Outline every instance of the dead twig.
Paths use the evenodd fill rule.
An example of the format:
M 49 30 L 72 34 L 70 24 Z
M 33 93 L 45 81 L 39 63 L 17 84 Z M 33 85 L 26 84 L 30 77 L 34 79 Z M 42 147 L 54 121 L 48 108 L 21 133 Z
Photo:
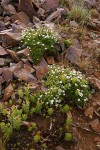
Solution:
M 81 129 L 92 133 L 100 135 L 100 133 L 95 131 L 89 130 L 91 129 L 81 127 L 79 124 L 76 124 L 72 123 L 71 125 L 73 126 Z

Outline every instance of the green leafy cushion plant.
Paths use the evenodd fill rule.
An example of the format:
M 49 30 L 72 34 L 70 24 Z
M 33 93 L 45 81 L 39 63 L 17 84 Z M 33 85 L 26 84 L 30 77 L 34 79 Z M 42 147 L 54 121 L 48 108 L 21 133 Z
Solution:
M 45 27 L 40 27 L 42 28 L 32 29 L 29 28 L 25 30 L 22 33 L 22 43 L 29 48 L 31 57 L 32 57 L 33 61 L 33 62 L 37 64 L 41 59 L 42 57 L 45 53 L 51 55 L 54 53 L 55 49 L 54 50 L 54 45 L 57 41 L 57 36 L 52 30 Z

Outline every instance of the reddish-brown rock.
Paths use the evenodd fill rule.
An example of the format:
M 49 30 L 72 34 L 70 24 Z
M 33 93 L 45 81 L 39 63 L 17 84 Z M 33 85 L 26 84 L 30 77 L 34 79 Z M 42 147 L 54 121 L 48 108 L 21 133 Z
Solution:
M 19 62 L 19 58 L 15 51 L 7 49 L 7 51 L 15 62 Z
M 4 82 L 5 80 L 8 84 L 11 80 L 12 82 L 13 76 L 13 72 L 10 71 L 10 69 L 4 69 L 2 75 L 3 79 L 4 77 Z
M 37 81 L 37 80 L 31 73 L 24 69 L 21 69 L 18 73 L 14 73 L 15 76 L 20 79 L 25 81 L 26 82 L 31 83 L 29 82 L 33 82 L 36 83 Z
M 59 9 L 55 11 L 49 15 L 46 19 L 46 21 L 53 21 L 59 18 L 61 18 L 61 9 L 60 11 Z
M 6 31 L 2 33 L 1 36 L 2 36 L 3 44 L 5 47 L 10 46 L 16 46 L 21 39 L 21 33 L 17 33 L 7 32 Z
M 43 58 L 37 66 L 34 66 L 34 67 L 36 70 L 36 76 L 38 79 L 42 79 L 48 71 L 48 65 L 44 58 Z
M 42 5 L 42 7 L 46 10 L 54 9 L 57 8 L 60 0 L 45 0 Z
M 27 64 L 24 64 L 24 69 L 31 73 L 35 72 L 35 69 L 32 68 L 31 65 Z
M 68 48 L 65 55 L 65 58 L 71 61 L 71 63 L 75 63 L 75 64 L 80 61 L 80 58 L 82 54 L 82 49 L 79 49 L 73 46 L 72 46 Z
M 6 87 L 4 97 L 3 96 L 3 101 L 7 101 L 11 96 L 12 95 L 14 90 L 11 84 L 10 84 Z
M 32 21 L 34 15 L 36 15 L 36 13 L 35 9 L 34 9 L 32 4 L 32 0 L 20 0 L 19 3 L 19 11 L 25 12 L 29 17 L 31 20 Z
M 16 21 L 17 20 L 18 20 L 24 24 L 27 25 L 30 23 L 30 20 L 28 16 L 23 12 L 18 12 L 20 13 L 17 13 L 11 17 L 11 21 L 12 23 Z
M 85 116 L 92 118 L 93 116 L 93 111 L 94 111 L 93 107 L 90 107 L 86 109 L 84 113 L 85 113 Z
M 7 12 L 11 14 L 16 14 L 17 13 L 14 7 L 12 7 L 14 6 L 10 4 L 8 5 L 2 4 L 3 9 Z
M 5 59 L 4 58 L 0 58 L 0 66 L 4 66 L 5 62 Z
M 100 132 L 100 121 L 98 119 L 94 119 L 96 120 L 93 120 L 90 124 L 93 130 L 99 132 Z
M 0 56 L 3 56 L 8 54 L 6 50 L 1 46 L 0 47 Z
M 26 48 L 16 53 L 20 56 L 23 56 L 28 57 L 30 52 L 29 53 L 29 49 L 27 48 Z
M 47 63 L 50 65 L 53 65 L 55 61 L 54 62 L 54 57 L 52 56 L 50 56 L 45 59 L 47 59 Z
M 24 66 L 23 62 L 21 60 L 20 62 L 10 67 L 9 70 L 13 72 L 14 73 L 15 72 L 16 73 L 20 71 Z

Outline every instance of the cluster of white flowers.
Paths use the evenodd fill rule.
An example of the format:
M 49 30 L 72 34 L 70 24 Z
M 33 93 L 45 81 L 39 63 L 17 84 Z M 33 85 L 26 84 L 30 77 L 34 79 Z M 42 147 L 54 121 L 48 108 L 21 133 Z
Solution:
M 59 93 L 60 90 L 62 90 L 64 94 L 61 95 L 64 96 L 66 95 L 72 98 L 76 104 L 83 105 L 88 99 L 89 91 L 88 82 L 86 80 L 84 75 L 79 71 L 66 69 L 66 68 L 54 65 L 48 67 L 50 67 L 50 70 L 47 76 L 46 84 L 44 84 L 48 87 L 58 87 L 61 89 L 57 92 Z
M 58 37 L 56 33 L 52 30 L 48 28 L 44 27 L 40 27 L 42 28 L 32 29 L 27 29 L 22 32 L 22 43 L 29 48 L 31 56 L 32 56 L 34 62 L 34 60 L 40 60 L 43 54 L 46 52 L 50 54 L 54 52 L 55 51 L 54 46 L 54 44 L 58 41 Z

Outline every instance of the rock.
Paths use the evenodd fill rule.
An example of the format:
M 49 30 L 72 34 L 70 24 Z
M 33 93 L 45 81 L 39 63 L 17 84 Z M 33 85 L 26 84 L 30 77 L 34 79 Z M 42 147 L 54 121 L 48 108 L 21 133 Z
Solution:
M 46 22 L 47 21 L 51 22 L 57 19 L 61 18 L 61 11 L 63 11 L 63 9 L 57 9 L 57 11 L 55 11 L 46 18 Z
M 31 20 L 32 21 L 34 15 L 36 15 L 36 11 L 33 7 L 32 4 L 32 0 L 20 0 L 19 3 L 19 11 L 25 12 Z
M 0 16 L 3 12 L 3 10 L 1 6 L 0 7 Z
M 15 51 L 7 49 L 7 51 L 15 62 L 19 62 L 19 58 Z
M 24 66 L 24 64 L 21 60 L 20 62 L 10 67 L 9 70 L 14 73 L 16 73 L 20 71 Z
M 10 0 L 2 0 L 1 5 L 9 5 Z
M 100 20 L 96 19 L 94 19 L 90 20 L 90 21 L 87 25 L 87 27 L 93 30 L 95 30 L 100 31 Z
M 4 82 L 5 80 L 8 84 L 11 80 L 12 82 L 13 76 L 13 72 L 10 71 L 10 69 L 6 69 L 6 67 L 3 71 L 2 76 L 4 78 Z
M 100 80 L 96 78 L 96 77 L 92 75 L 93 76 L 88 77 L 88 81 L 92 84 L 97 88 L 100 90 Z
M 54 57 L 52 56 L 50 56 L 45 59 L 47 59 L 47 63 L 50 65 L 53 65 L 54 63 Z
M 16 14 L 17 13 L 14 7 L 12 7 L 14 6 L 10 4 L 8 5 L 2 4 L 3 9 L 10 14 Z
M 66 150 L 60 146 L 58 146 L 57 145 L 56 150 Z
M 61 0 L 45 0 L 42 5 L 43 9 L 47 10 L 56 9 L 57 8 L 60 1 Z
M 0 76 L 0 84 L 4 83 L 5 82 L 2 76 Z
M 11 17 L 11 22 L 13 23 L 17 20 L 18 20 L 24 24 L 27 25 L 30 23 L 30 20 L 28 16 L 23 12 L 18 12 L 20 13 L 17 13 Z
M 0 47 L 0 56 L 3 56 L 8 54 L 6 50 L 1 46 Z
M 4 66 L 5 62 L 5 59 L 4 58 L 0 58 L 0 66 Z
M 2 74 L 3 70 L 3 68 L 0 68 L 0 76 Z
M 24 69 L 31 73 L 35 72 L 35 70 L 30 66 L 32 65 L 24 64 Z
M 31 83 L 29 82 L 33 82 L 36 83 L 37 81 L 37 80 L 31 73 L 24 69 L 21 69 L 18 73 L 14 73 L 15 76 L 20 79 L 25 81 L 26 82 Z
M 30 53 L 29 49 L 27 48 L 24 49 L 16 53 L 20 56 L 23 56 L 28 57 Z
M 94 119 L 90 124 L 93 130 L 97 132 L 100 132 L 100 121 L 98 119 Z
M 80 60 L 80 58 L 82 54 L 82 49 L 74 48 L 76 47 L 72 46 L 68 48 L 65 55 L 65 58 L 71 61 L 71 63 L 77 64 Z
M 36 27 L 36 25 L 40 26 L 41 24 L 41 23 L 40 19 L 35 16 L 33 16 L 33 23 Z
M 4 21 L 6 24 L 9 20 L 10 21 L 11 18 L 8 16 L 7 15 L 4 19 Z
M 3 96 L 3 101 L 7 101 L 11 96 L 13 94 L 14 90 L 11 84 L 10 84 L 6 87 L 4 97 Z
M 37 13 L 39 18 L 42 17 L 44 17 L 45 13 L 45 10 L 43 8 L 39 8 Z
M 5 29 L 5 25 L 4 21 L 1 21 L 0 19 L 0 29 L 1 27 L 0 31 L 1 30 Z
M 36 70 L 36 76 L 38 79 L 42 79 L 48 71 L 48 65 L 44 58 L 43 58 L 37 66 L 33 66 Z
M 70 26 L 77 28 L 79 28 L 79 26 L 77 22 L 75 21 L 70 21 Z
M 90 107 L 86 109 L 84 113 L 85 113 L 85 116 L 91 118 L 92 120 L 93 115 L 93 111 L 94 111 L 93 107 Z
M 12 46 L 16 46 L 21 39 L 21 33 L 15 33 L 4 31 L 1 35 L 2 37 L 3 43 L 5 47 Z
M 97 4 L 96 0 L 84 0 L 85 5 L 89 8 L 95 8 Z

